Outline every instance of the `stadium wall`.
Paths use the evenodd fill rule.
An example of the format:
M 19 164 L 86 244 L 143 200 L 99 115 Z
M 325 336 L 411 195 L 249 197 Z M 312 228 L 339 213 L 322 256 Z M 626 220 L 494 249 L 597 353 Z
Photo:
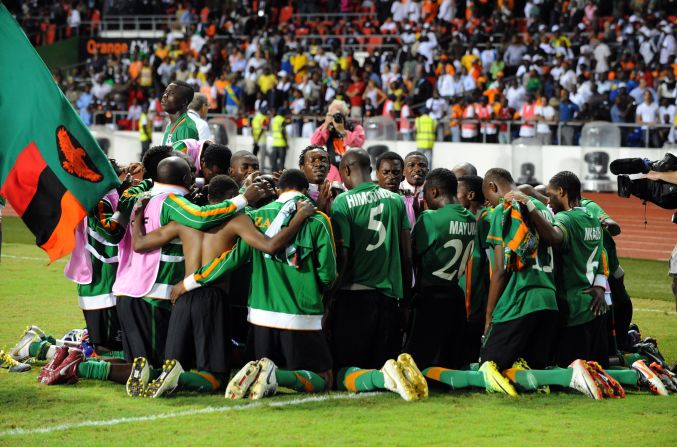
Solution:
M 50 45 L 40 46 L 36 48 L 37 51 L 47 66 L 51 69 L 60 68 L 74 65 L 80 62 L 80 39 L 76 37 L 68 39 L 62 40 Z
M 614 148 L 585 148 L 578 146 L 520 146 L 492 144 L 437 142 L 433 151 L 433 167 L 452 167 L 461 162 L 469 162 L 476 166 L 480 175 L 493 167 L 503 167 L 511 171 L 518 181 L 526 163 L 533 164 L 533 175 L 539 182 L 545 182 L 556 173 L 563 170 L 569 170 L 579 175 L 588 191 L 610 191 L 616 189 L 616 177 L 609 172 L 599 172 L 608 167 L 608 162 L 617 158 L 632 157 L 644 157 L 654 160 L 662 158 L 666 149 Z M 120 163 L 125 164 L 139 160 L 141 147 L 138 138 L 138 133 L 129 131 L 112 131 L 104 127 L 97 126 L 92 130 L 96 137 L 109 139 L 111 144 L 108 150 L 109 157 L 114 158 Z M 373 142 L 367 141 L 365 149 L 378 145 L 383 145 L 403 156 L 417 148 L 414 141 L 383 141 Z M 300 138 L 290 138 L 290 148 L 286 158 L 286 168 L 296 167 L 301 150 L 309 144 L 308 139 Z M 585 160 L 587 154 L 596 151 L 608 153 L 607 165 L 592 167 L 598 173 L 597 180 L 591 180 L 590 165 Z M 252 136 L 232 136 L 235 140 L 235 144 L 228 144 L 232 150 L 251 150 L 253 144 Z M 163 134 L 156 131 L 153 135 L 153 144 L 160 144 Z

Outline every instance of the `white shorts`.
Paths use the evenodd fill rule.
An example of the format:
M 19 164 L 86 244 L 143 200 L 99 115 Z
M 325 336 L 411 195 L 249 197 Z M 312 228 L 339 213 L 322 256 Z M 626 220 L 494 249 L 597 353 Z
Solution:
M 677 277 L 677 244 L 676 244 L 669 261 L 669 275 L 675 277 Z

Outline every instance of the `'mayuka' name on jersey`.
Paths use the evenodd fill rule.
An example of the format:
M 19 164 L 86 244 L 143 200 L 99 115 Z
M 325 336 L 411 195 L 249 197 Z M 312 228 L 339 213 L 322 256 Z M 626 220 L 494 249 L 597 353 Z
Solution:
M 399 196 L 395 195 L 389 191 L 381 188 L 375 190 L 362 192 L 346 196 L 346 200 L 349 208 L 352 208 L 356 206 L 360 206 L 369 204 L 374 203 L 381 199 L 399 199 Z
M 588 227 L 584 228 L 584 240 L 587 241 L 597 241 L 601 239 L 602 237 L 602 231 L 601 227 L 597 227 L 589 228 L 591 227 Z
M 477 223 L 475 222 L 450 221 L 450 225 L 449 232 L 450 234 L 463 235 L 470 235 L 474 236 L 476 233 Z

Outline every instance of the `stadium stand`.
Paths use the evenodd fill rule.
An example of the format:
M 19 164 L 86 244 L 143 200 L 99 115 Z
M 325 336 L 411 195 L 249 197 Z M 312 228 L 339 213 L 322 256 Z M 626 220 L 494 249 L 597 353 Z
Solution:
M 153 114 L 159 95 L 171 80 L 184 80 L 209 97 L 210 112 L 237 115 L 239 128 L 264 105 L 271 112 L 285 106 L 289 111 L 301 136 L 304 122 L 312 125 L 333 98 L 349 101 L 352 118 L 383 116 L 393 119 L 399 128 L 409 128 L 423 105 L 438 122 L 437 141 L 460 141 L 462 128 L 469 141 L 508 142 L 520 136 L 536 137 L 544 144 L 578 144 L 583 122 L 608 121 L 621 127 L 621 145 L 655 147 L 675 142 L 675 63 L 674 4 L 670 2 L 600 1 L 416 1 L 349 1 L 331 2 L 229 2 L 221 9 L 211 9 L 206 1 L 96 2 L 16 2 L 15 13 L 36 45 L 49 44 L 59 37 L 99 35 L 114 32 L 134 36 L 147 29 L 163 37 L 151 39 L 152 47 L 130 46 L 128 52 L 106 53 L 97 48 L 78 66 L 55 72 L 55 77 L 87 124 L 115 122 L 122 129 L 134 129 L 143 103 Z

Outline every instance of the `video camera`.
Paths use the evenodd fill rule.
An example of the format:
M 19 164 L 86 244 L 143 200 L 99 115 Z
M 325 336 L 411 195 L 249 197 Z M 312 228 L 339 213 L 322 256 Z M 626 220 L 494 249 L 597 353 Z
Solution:
M 632 195 L 666 209 L 677 209 L 677 185 L 658 180 L 657 181 L 644 178 L 634 180 L 630 179 L 629 174 L 645 174 L 651 171 L 660 172 L 669 172 L 677 170 L 677 156 L 667 153 L 663 159 L 656 161 L 651 161 L 645 158 L 631 158 L 614 160 L 610 165 L 610 171 L 617 176 L 619 197 L 628 198 Z M 677 223 L 677 214 L 674 215 L 673 222 Z

